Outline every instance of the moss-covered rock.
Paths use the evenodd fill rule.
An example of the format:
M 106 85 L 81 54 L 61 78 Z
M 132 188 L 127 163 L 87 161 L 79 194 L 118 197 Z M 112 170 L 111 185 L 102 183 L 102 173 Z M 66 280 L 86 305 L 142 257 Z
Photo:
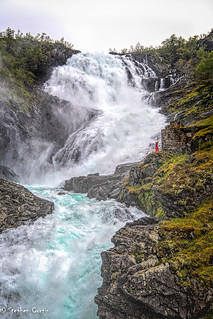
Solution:
M 161 259 L 164 262 L 168 261 L 173 272 L 178 275 L 180 284 L 189 287 L 196 278 L 206 289 L 213 287 L 213 196 L 209 196 L 204 200 L 194 212 L 189 214 L 184 218 L 173 219 L 162 223 L 159 231 L 161 240 L 158 246 L 158 255 Z
M 143 162 L 131 168 L 129 178 L 123 186 L 122 192 L 119 199 L 129 205 L 135 204 L 147 214 L 161 218 L 182 217 L 190 212 L 202 202 L 203 198 L 213 193 L 213 162 L 212 135 L 213 131 L 212 124 L 212 115 L 206 119 L 201 120 L 195 123 L 196 128 L 190 140 L 197 144 L 197 151 L 190 155 L 186 154 L 179 155 L 175 155 L 171 153 L 161 152 L 150 153 Z

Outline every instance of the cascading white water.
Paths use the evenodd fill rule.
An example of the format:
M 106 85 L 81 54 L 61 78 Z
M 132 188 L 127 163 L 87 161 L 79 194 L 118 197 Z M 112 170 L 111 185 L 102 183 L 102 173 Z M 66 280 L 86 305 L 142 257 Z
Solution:
M 84 195 L 67 193 L 59 195 L 56 189 L 39 186 L 30 186 L 29 190 L 54 202 L 55 210 L 53 214 L 37 221 L 32 225 L 26 225 L 12 230 L 8 230 L 0 235 L 0 268 L 1 272 L 0 281 L 0 316 L 5 319 L 23 318 L 70 319 L 97 319 L 94 298 L 101 283 L 100 271 L 101 265 L 100 253 L 111 246 L 110 239 L 117 229 L 124 225 L 126 221 L 143 216 L 142 212 L 132 208 L 128 209 L 114 201 L 99 202 L 89 199 Z M 64 99 L 71 101 L 74 105 L 78 105 L 80 113 L 82 107 L 99 110 L 96 117 L 69 136 L 63 148 L 57 152 L 54 157 L 55 168 L 59 173 L 59 178 L 63 179 L 62 170 L 65 166 L 66 178 L 76 175 L 81 175 L 93 172 L 106 173 L 113 172 L 117 164 L 139 160 L 145 155 L 149 148 L 149 144 L 164 125 L 164 118 L 157 109 L 150 106 L 145 101 L 149 94 L 142 88 L 141 83 L 142 78 L 156 76 L 146 64 L 136 64 L 128 58 L 99 54 L 79 54 L 73 56 L 66 65 L 55 69 L 51 78 L 45 85 L 45 90 Z M 48 183 L 53 183 L 52 174 Z
M 149 150 L 149 146 L 155 136 L 165 124 L 164 118 L 157 110 L 146 103 L 149 94 L 142 88 L 142 79 L 149 77 L 156 77 L 155 73 L 145 64 L 139 63 L 135 64 L 129 57 L 117 57 L 109 55 L 99 54 L 78 54 L 69 59 L 66 65 L 55 69 L 50 79 L 45 85 L 45 90 L 54 95 L 72 102 L 74 105 L 78 105 L 80 113 L 82 106 L 100 111 L 94 120 L 71 135 L 67 140 L 63 148 L 58 151 L 53 158 L 56 170 L 66 167 L 66 176 L 69 169 L 70 175 L 75 175 L 99 172 L 99 173 L 106 174 L 112 173 L 118 164 L 140 160 Z

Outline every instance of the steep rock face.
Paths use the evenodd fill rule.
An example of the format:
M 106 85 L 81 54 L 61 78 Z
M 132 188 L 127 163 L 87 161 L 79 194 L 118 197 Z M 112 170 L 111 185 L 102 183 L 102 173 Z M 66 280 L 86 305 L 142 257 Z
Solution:
M 39 198 L 34 195 L 29 191 L 22 186 L 0 179 L 0 232 L 9 228 L 17 227 L 23 224 L 28 221 L 33 221 L 41 217 L 45 217 L 46 215 L 52 213 L 54 207 L 53 203 L 43 199 Z
M 102 253 L 102 268 L 101 272 L 103 279 L 102 287 L 98 291 L 95 301 L 98 305 L 98 315 L 100 319 L 148 319 L 173 318 L 178 319 L 201 318 L 209 311 L 213 293 L 212 289 L 204 289 L 195 279 L 192 286 L 184 287 L 179 284 L 179 280 L 177 275 L 171 271 L 169 263 L 162 262 L 159 250 L 159 245 L 161 241 L 161 234 L 157 219 L 152 218 L 142 218 L 135 222 L 129 223 L 123 228 L 118 231 L 112 239 L 112 243 L 116 246 Z
M 155 73 L 157 77 L 151 78 L 146 78 L 142 80 L 142 83 L 146 89 L 150 92 L 154 92 L 160 90 L 160 92 L 164 92 L 161 90 L 165 90 L 168 89 L 175 83 L 183 76 L 183 74 L 180 70 L 178 71 L 175 69 L 171 69 L 160 57 L 152 55 L 153 54 L 137 53 L 132 53 L 131 55 L 135 61 L 141 62 L 145 62 Z M 136 64 L 137 66 L 137 62 L 135 62 Z
M 193 144 L 193 142 L 192 138 L 198 129 L 194 126 L 190 127 L 183 127 L 181 123 L 176 121 L 174 121 L 168 125 L 161 131 L 162 143 L 162 150 L 167 152 L 171 152 L 174 154 L 183 154 L 187 153 L 189 154 L 196 150 Z
M 69 135 L 92 118 L 94 112 L 82 109 L 81 114 L 77 108 L 68 102 L 59 99 L 44 92 L 40 89 L 41 85 L 49 78 L 54 67 L 65 64 L 68 58 L 79 51 L 74 50 L 67 47 L 62 43 L 57 42 L 39 41 L 31 37 L 15 38 L 11 43 L 11 50 L 7 50 L 0 52 L 5 56 L 6 62 L 11 56 L 17 63 L 21 77 L 16 74 L 13 65 L 7 68 L 7 63 L 2 65 L 3 69 L 0 80 L 0 165 L 11 167 L 25 180 L 30 180 L 33 171 L 35 171 L 35 176 L 41 175 L 52 168 L 52 159 L 54 155 L 64 144 Z M 1 41 L 7 41 L 5 36 Z M 22 57 L 24 62 L 20 63 Z

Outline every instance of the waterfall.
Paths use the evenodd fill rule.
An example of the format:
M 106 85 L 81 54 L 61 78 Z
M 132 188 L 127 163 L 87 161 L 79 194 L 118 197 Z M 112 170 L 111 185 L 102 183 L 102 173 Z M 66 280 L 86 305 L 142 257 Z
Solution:
M 68 60 L 66 65 L 55 69 L 50 79 L 45 83 L 45 91 L 62 99 L 72 102 L 73 105 L 77 106 L 80 113 L 82 107 L 89 109 L 94 109 L 98 110 L 98 114 L 87 125 L 83 125 L 79 130 L 70 135 L 62 148 L 54 155 L 53 160 L 56 172 L 64 168 L 71 175 L 75 175 L 99 172 L 99 173 L 106 174 L 112 173 L 117 165 L 123 163 L 140 160 L 148 152 L 150 144 L 155 136 L 165 124 L 163 116 L 159 113 L 158 109 L 150 106 L 148 102 L 150 95 L 144 88 L 142 84 L 144 79 L 156 78 L 156 75 L 147 64 L 134 61 L 129 57 L 108 55 L 104 54 L 81 54 L 74 55 L 74 56 Z
M 112 200 L 98 202 L 94 199 L 90 199 L 85 195 L 58 191 L 56 188 L 38 185 L 27 185 L 29 189 L 37 195 L 54 202 L 55 208 L 54 213 L 31 224 L 27 224 L 15 229 L 9 229 L 0 235 L 0 288 L 0 313 L 4 319 L 26 318 L 67 319 L 96 319 L 97 308 L 93 301 L 101 282 L 101 251 L 112 247 L 111 238 L 117 229 L 121 228 L 126 222 L 144 216 L 142 212 L 133 207 L 127 208 L 122 204 Z M 55 152 L 52 159 L 56 175 L 50 170 L 46 180 L 52 185 L 57 181 L 76 175 L 82 175 L 95 172 L 106 174 L 113 172 L 117 164 L 140 160 L 148 151 L 154 151 L 154 146 L 149 146 L 165 123 L 164 116 L 160 114 L 158 109 L 151 106 L 148 101 L 153 94 L 146 91 L 143 86 L 143 80 L 155 79 L 157 75 L 144 63 L 139 63 L 128 57 L 124 57 L 101 54 L 77 54 L 67 61 L 66 65 L 56 68 L 51 77 L 45 85 L 44 90 L 65 100 L 70 101 L 81 118 L 84 118 L 85 110 L 91 110 L 94 115 L 81 123 L 78 128 L 72 131 L 60 149 Z M 77 120 L 76 111 L 70 113 L 69 109 L 63 109 L 64 126 L 74 125 Z M 41 146 L 41 152 L 33 161 L 33 165 L 39 159 L 39 165 L 45 164 L 45 154 L 50 151 L 45 144 L 46 151 Z

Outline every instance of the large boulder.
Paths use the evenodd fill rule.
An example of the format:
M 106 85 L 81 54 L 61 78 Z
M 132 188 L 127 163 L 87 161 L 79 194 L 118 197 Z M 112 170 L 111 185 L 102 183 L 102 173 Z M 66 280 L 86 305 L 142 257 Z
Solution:
M 31 192 L 22 186 L 11 182 L 0 179 L 0 232 L 1 232 L 9 228 L 15 228 L 22 225 L 28 221 L 34 221 L 40 217 L 44 217 L 48 214 L 51 214 L 54 208 L 54 204 L 46 200 L 39 198 L 31 193 Z

